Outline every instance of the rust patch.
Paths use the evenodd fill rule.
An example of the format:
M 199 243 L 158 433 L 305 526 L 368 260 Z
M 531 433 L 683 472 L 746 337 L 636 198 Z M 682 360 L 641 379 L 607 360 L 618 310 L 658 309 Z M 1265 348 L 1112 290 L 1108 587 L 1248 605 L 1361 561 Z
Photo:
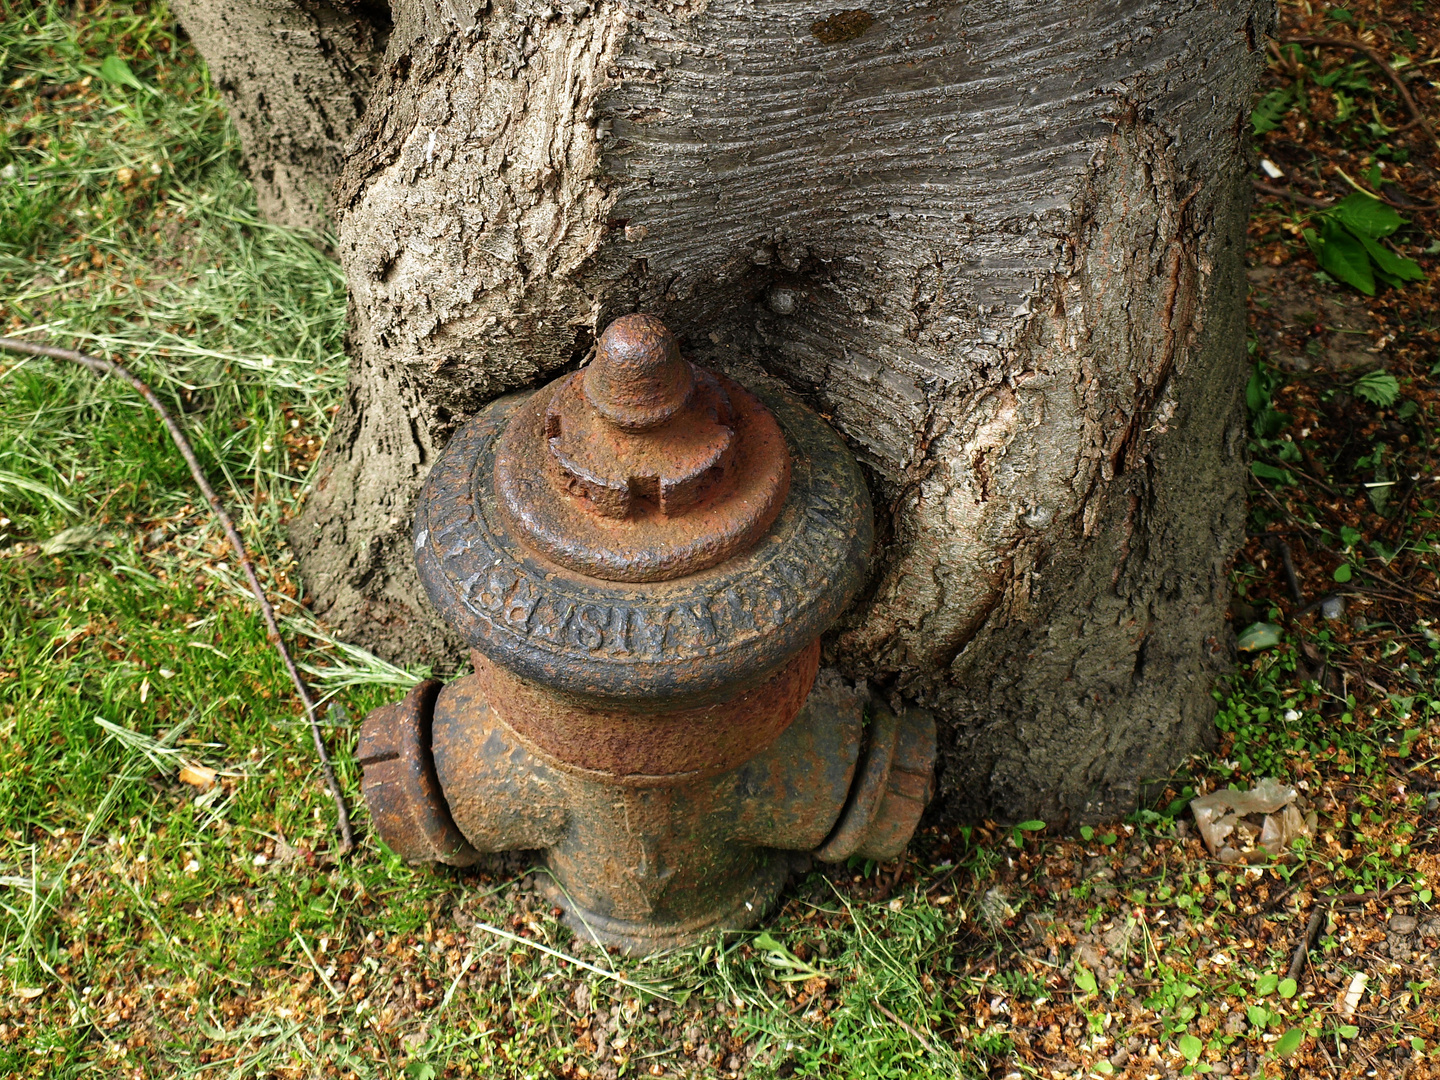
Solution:
M 713 775 L 736 766 L 769 747 L 791 723 L 811 690 L 819 667 L 820 645 L 817 639 L 762 685 L 716 704 L 654 712 L 638 711 L 634 705 L 579 702 L 520 678 L 489 662 L 479 651 L 472 652 L 476 679 L 492 708 L 519 737 L 559 765 L 621 783 Z

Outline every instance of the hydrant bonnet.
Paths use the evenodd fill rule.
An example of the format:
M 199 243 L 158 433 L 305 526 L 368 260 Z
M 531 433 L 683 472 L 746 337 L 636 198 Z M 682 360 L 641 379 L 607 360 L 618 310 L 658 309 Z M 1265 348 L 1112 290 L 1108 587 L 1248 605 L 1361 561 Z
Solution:
M 698 506 L 678 525 L 653 509 L 641 520 L 611 520 L 558 491 L 558 469 L 546 436 L 546 406 L 576 389 L 595 364 L 552 388 L 495 402 L 458 432 L 423 486 L 415 523 L 416 563 L 430 599 L 449 624 L 495 664 L 563 693 L 635 701 L 695 698 L 761 681 L 825 630 L 853 598 L 863 580 L 873 537 L 868 491 L 856 465 L 839 438 L 808 410 L 778 392 L 764 392 L 764 405 L 735 383 L 703 372 L 692 396 L 698 397 L 706 380 L 724 393 L 737 420 L 736 498 Z M 691 564 L 707 551 L 707 527 L 717 524 L 728 547 L 728 525 L 776 486 L 767 474 L 754 486 L 755 458 L 772 456 L 784 453 L 787 492 L 754 544 L 700 570 L 675 577 L 674 551 Z M 605 579 L 601 568 L 572 569 L 561 541 L 542 546 L 534 535 L 578 523 L 610 540 L 610 550 L 649 579 Z M 775 447 L 747 445 L 748 434 L 763 440 L 773 430 Z

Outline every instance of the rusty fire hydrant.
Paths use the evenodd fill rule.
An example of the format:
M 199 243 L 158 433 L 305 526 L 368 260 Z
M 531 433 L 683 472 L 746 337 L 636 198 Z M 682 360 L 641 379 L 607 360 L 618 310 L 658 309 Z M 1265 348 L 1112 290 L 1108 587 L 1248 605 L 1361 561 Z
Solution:
M 872 543 L 871 509 L 860 471 L 838 438 L 814 413 L 776 390 L 757 394 L 683 359 L 673 336 L 654 317 L 631 314 L 609 325 L 590 365 L 533 393 L 496 400 L 457 432 L 425 483 L 414 524 L 415 557 L 430 600 L 473 647 L 474 673 L 447 684 L 423 681 L 402 702 L 372 711 L 359 738 L 364 790 L 378 835 L 405 859 L 465 866 L 483 851 L 545 849 L 549 896 L 580 934 L 639 953 L 689 942 L 711 927 L 740 927 L 757 921 L 781 888 L 797 851 L 835 862 L 857 855 L 882 861 L 903 851 L 930 796 L 935 748 L 934 720 L 920 709 L 896 713 L 834 679 L 817 679 L 821 635 L 859 590 Z

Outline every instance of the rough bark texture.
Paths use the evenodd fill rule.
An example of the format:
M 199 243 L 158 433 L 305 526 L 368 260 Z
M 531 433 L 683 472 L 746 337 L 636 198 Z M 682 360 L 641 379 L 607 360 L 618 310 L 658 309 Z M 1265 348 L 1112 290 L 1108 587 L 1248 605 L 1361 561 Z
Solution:
M 337 194 L 341 256 L 352 289 L 353 370 L 324 471 L 294 535 L 314 596 L 344 633 L 389 656 L 456 655 L 458 644 L 430 617 L 411 566 L 407 534 L 414 492 L 451 430 L 484 401 L 577 362 L 609 318 L 636 309 L 660 314 L 687 342 L 691 358 L 731 374 L 780 378 L 834 423 L 869 469 L 883 534 L 866 595 L 828 642 L 828 659 L 846 673 L 941 710 L 947 812 L 1093 820 L 1131 809 L 1142 781 L 1161 776 L 1208 732 L 1214 679 L 1228 659 L 1224 567 L 1240 538 L 1243 514 L 1241 252 L 1247 203 L 1241 138 L 1271 13 L 1265 0 L 1086 0 L 1056 7 L 1016 1 L 871 3 L 864 16 L 783 0 L 677 4 L 498 1 L 483 10 L 432 0 L 404 0 L 366 113 L 348 149 Z
M 287 226 L 323 230 L 332 223 L 330 199 L 340 168 L 343 147 L 364 110 L 369 88 L 384 51 L 391 21 L 384 3 L 370 0 L 175 0 L 175 9 L 188 36 L 205 58 L 242 141 L 244 163 L 255 187 L 260 210 L 269 221 Z

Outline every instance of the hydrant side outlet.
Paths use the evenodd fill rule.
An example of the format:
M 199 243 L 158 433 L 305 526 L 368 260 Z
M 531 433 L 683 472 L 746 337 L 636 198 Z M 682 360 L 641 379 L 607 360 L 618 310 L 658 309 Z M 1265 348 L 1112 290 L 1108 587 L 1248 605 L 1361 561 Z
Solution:
M 873 538 L 869 496 L 858 467 L 838 437 L 813 413 L 778 389 L 745 387 L 689 363 L 658 319 L 637 314 L 617 319 L 601 336 L 593 364 L 536 392 L 494 401 L 458 431 L 427 478 L 416 513 L 415 552 L 422 580 L 436 609 L 473 645 L 475 672 L 443 688 L 427 681 L 400 703 L 372 711 L 360 735 L 364 788 L 378 834 L 405 858 L 467 865 L 485 851 L 543 849 L 551 878 L 546 890 L 577 932 L 636 953 L 685 944 L 711 928 L 745 926 L 760 918 L 789 875 L 793 852 L 813 852 L 823 859 L 892 858 L 904 849 L 930 796 L 935 749 L 934 720 L 920 709 L 899 713 L 819 668 L 819 636 L 854 598 L 864 580 Z

